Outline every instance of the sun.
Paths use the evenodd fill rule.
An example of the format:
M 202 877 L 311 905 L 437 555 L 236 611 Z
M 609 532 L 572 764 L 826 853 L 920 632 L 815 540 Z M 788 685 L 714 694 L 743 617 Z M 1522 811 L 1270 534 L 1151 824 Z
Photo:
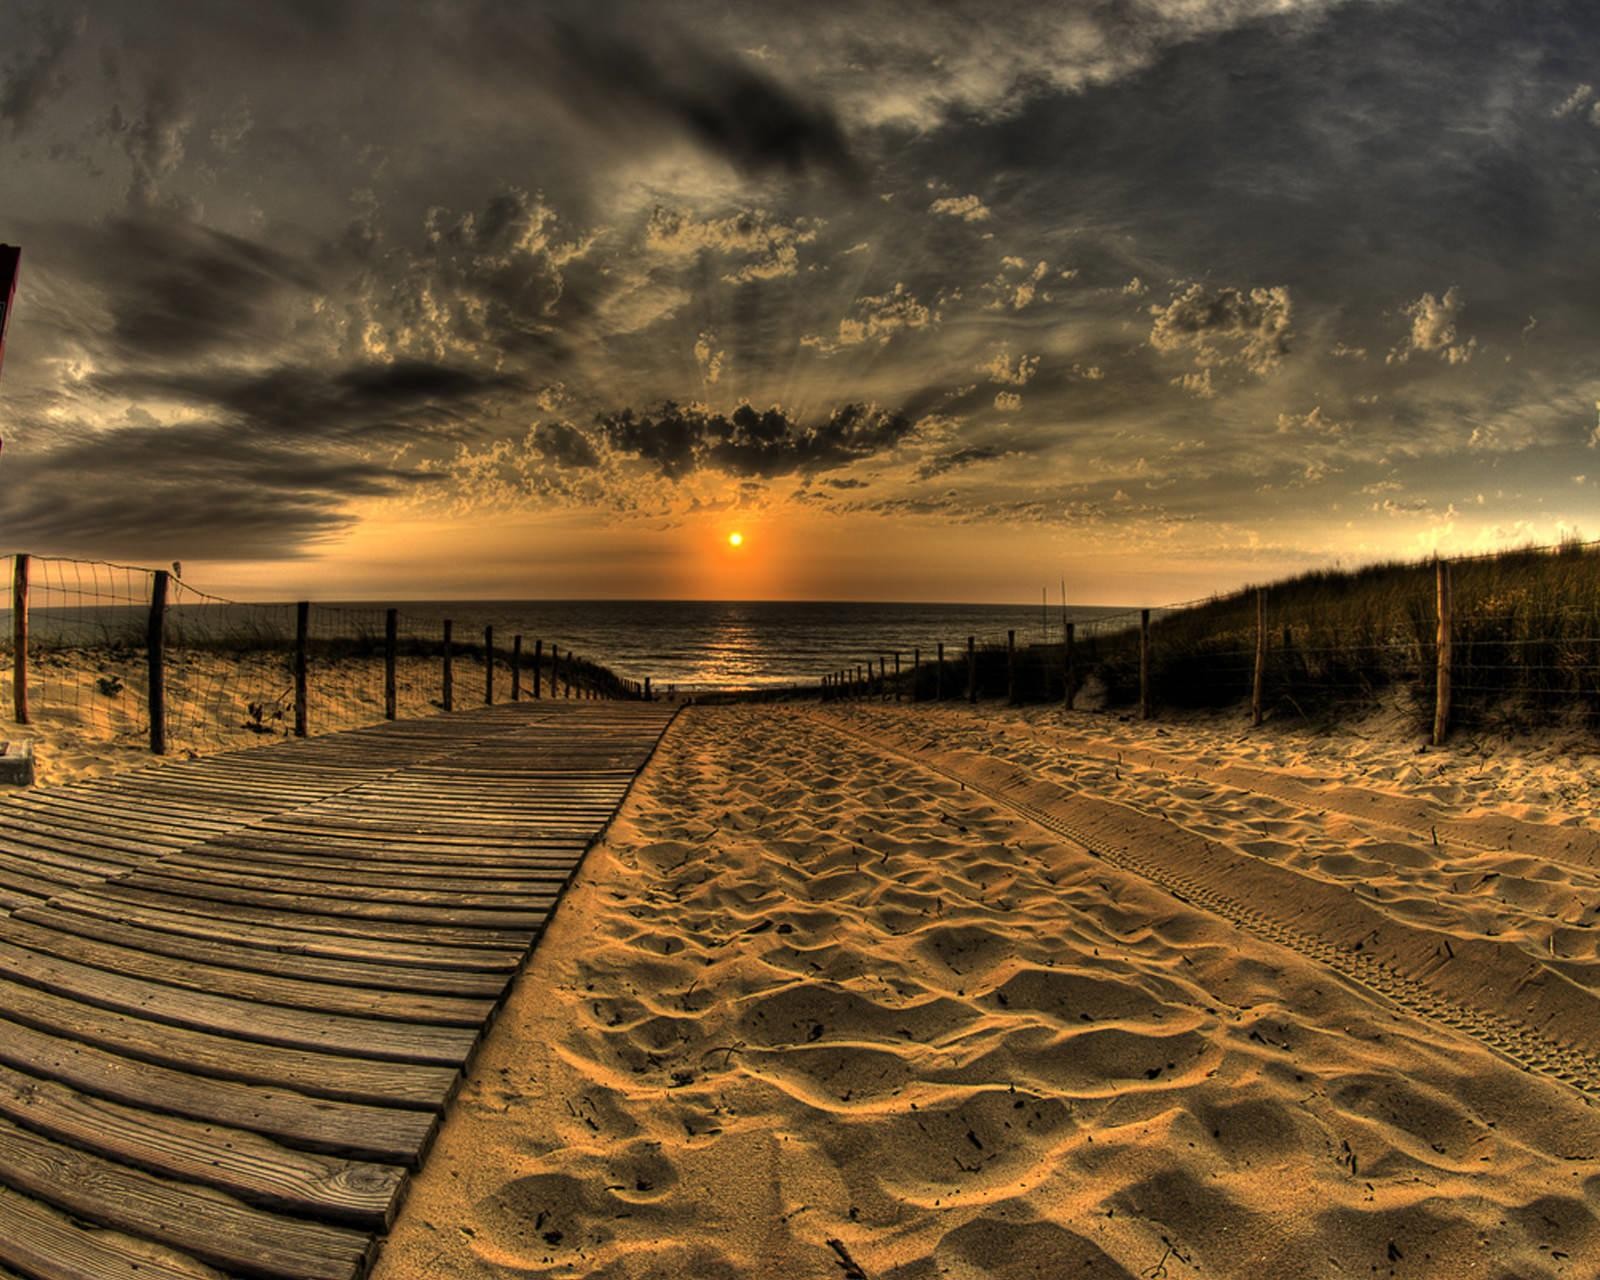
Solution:
M 728 542 L 731 547 L 737 548 L 742 546 L 744 539 L 742 533 L 735 531 L 728 534 Z

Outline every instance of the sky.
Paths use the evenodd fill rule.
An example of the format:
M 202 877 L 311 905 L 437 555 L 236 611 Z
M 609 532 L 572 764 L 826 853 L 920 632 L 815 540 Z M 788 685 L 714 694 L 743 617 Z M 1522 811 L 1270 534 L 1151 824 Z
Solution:
M 10 548 L 152 565 L 180 559 L 194 584 L 243 598 L 622 597 L 1018 601 L 1059 598 L 1106 604 L 1168 603 L 1315 567 L 1600 535 L 1600 13 L 1591 4 L 1453 0 L 888 0 L 793 3 L 290 0 L 63 3 L 10 5 L 0 67 L 0 239 L 24 249 L 0 388 L 0 522 Z

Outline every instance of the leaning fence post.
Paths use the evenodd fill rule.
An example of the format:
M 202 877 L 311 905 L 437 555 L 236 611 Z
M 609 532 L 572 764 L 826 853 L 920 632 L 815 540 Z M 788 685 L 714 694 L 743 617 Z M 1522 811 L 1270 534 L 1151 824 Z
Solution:
M 1433 746 L 1442 746 L 1447 735 L 1451 700 L 1451 676 L 1453 652 L 1452 603 L 1451 579 L 1449 561 L 1436 560 L 1437 608 L 1437 648 L 1436 703 L 1432 740 Z
M 494 663 L 493 630 L 492 625 L 486 625 L 484 629 L 485 692 L 485 705 L 493 705 L 494 699 Z
M 1009 705 L 1017 705 L 1016 678 L 1016 659 L 1015 630 L 1008 630 L 1007 651 L 1007 699 Z
M 968 683 L 967 694 L 969 703 L 976 704 L 977 700 L 977 684 L 975 646 L 975 637 L 970 635 L 967 639 L 967 669 Z
M 392 721 L 397 718 L 397 695 L 396 682 L 398 610 L 390 607 L 386 610 L 385 623 L 385 718 Z
M 453 652 L 452 648 L 453 630 L 453 620 L 445 619 L 443 623 L 442 667 L 442 697 L 443 709 L 448 712 L 453 710 Z
M 1147 720 L 1152 717 L 1149 658 L 1150 654 L 1150 609 L 1141 609 L 1140 634 L 1140 718 Z
M 1266 654 L 1265 609 L 1265 590 L 1258 587 L 1256 594 L 1256 635 L 1252 695 L 1252 724 L 1259 727 L 1263 722 L 1264 686 Z
M 295 709 L 295 736 L 304 737 L 308 735 L 308 664 L 310 602 L 302 601 L 297 603 L 296 646 L 294 663 Z
M 1065 667 L 1065 684 L 1064 703 L 1067 710 L 1073 710 L 1075 699 L 1075 623 L 1070 621 L 1065 623 L 1064 659 Z
M 513 702 L 520 700 L 520 688 L 523 635 L 517 633 L 513 638 L 511 657 L 511 698 Z
M 945 656 L 943 642 L 937 642 L 937 657 L 935 687 L 935 701 L 942 701 L 943 697 L 944 669 Z
M 163 756 L 167 750 L 165 682 L 164 675 L 164 624 L 170 574 L 165 569 L 153 572 L 151 599 L 147 631 L 148 697 L 151 752 Z
M 30 724 L 30 714 L 27 683 L 29 632 L 29 579 L 30 555 L 19 552 L 14 562 L 13 601 L 13 644 L 14 648 L 13 683 L 14 719 L 18 724 Z

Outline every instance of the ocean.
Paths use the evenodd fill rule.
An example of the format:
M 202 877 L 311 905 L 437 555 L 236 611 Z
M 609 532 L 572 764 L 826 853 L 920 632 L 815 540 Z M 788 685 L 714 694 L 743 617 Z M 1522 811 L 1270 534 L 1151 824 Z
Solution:
M 930 658 L 941 641 L 952 658 L 972 634 L 981 642 L 1003 642 L 1007 631 L 1015 629 L 1019 645 L 1062 639 L 1062 610 L 1055 604 L 1043 615 L 1040 606 L 799 602 L 600 601 L 455 601 L 399 604 L 406 626 L 453 619 L 458 638 L 479 640 L 485 623 L 495 626 L 497 647 L 519 632 L 529 647 L 536 637 L 605 664 L 627 679 L 651 678 L 657 688 L 701 689 L 746 688 L 817 681 L 823 674 L 888 653 L 899 651 L 907 664 L 915 647 Z M 1067 615 L 1080 624 L 1125 610 L 1073 606 Z

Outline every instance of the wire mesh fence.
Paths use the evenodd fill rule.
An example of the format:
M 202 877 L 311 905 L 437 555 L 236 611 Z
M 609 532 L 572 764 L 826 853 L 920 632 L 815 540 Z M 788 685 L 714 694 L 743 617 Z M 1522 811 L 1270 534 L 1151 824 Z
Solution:
M 896 675 L 877 653 L 825 675 L 823 696 L 915 699 L 1005 698 L 1016 703 L 1061 702 L 1087 709 L 1217 709 L 1260 701 L 1262 713 L 1333 718 L 1399 702 L 1426 723 L 1441 707 L 1441 672 L 1448 681 L 1443 701 L 1453 724 L 1575 722 L 1600 727 L 1600 543 L 1571 543 L 1435 562 L 1378 565 L 1351 573 L 1315 572 L 1265 588 L 1091 617 L 1062 616 L 1033 636 L 999 632 L 947 638 L 941 664 L 935 637 Z M 1440 602 L 1441 576 L 1449 599 Z
M 171 572 L 97 561 L 16 554 L 0 558 L 5 583 L 0 652 L 11 676 L 0 685 L 0 705 L 11 721 L 61 730 L 75 738 L 195 754 L 338 730 L 517 698 L 634 698 L 644 691 L 596 662 L 571 655 L 559 640 L 496 634 L 471 618 L 450 620 L 451 638 L 436 617 L 383 606 L 240 602 L 208 593 Z

